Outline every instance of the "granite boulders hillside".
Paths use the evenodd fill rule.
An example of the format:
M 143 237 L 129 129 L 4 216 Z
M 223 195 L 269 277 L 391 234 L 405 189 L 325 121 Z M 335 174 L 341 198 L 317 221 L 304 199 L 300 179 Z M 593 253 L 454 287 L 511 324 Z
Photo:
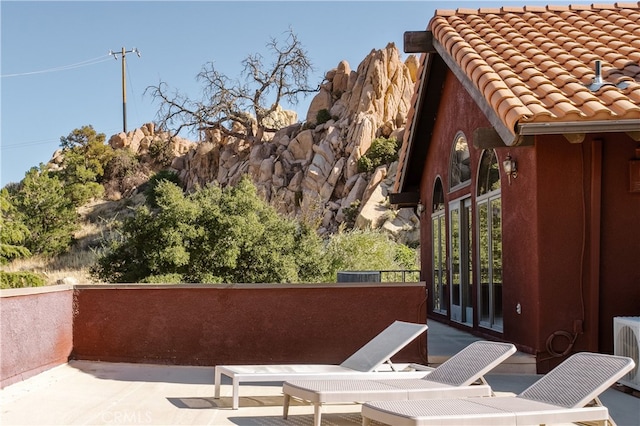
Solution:
M 317 222 L 321 233 L 334 233 L 345 220 L 354 221 L 358 227 L 384 228 L 402 242 L 414 244 L 419 240 L 418 219 L 412 209 L 393 210 L 388 204 L 388 194 L 395 178 L 396 164 L 382 166 L 372 172 L 358 172 L 357 160 L 367 152 L 373 140 L 379 137 L 402 139 L 416 80 L 418 61 L 413 55 L 403 61 L 396 46 L 390 43 L 384 49 L 371 51 L 354 71 L 345 60 L 327 72 L 318 92 L 312 100 L 304 121 L 300 122 L 295 112 L 278 109 L 271 119 L 282 130 L 266 135 L 261 143 L 251 145 L 243 139 L 225 137 L 218 131 L 203 131 L 198 142 L 175 137 L 169 142 L 174 157 L 170 167 L 179 175 L 186 191 L 216 181 L 223 186 L 234 185 L 246 174 L 250 175 L 262 195 L 283 214 L 300 217 Z M 113 148 L 129 149 L 143 158 L 155 138 L 169 138 L 168 132 L 158 131 L 152 123 L 130 132 L 113 135 L 108 142 Z M 317 123 L 322 115 L 327 121 Z

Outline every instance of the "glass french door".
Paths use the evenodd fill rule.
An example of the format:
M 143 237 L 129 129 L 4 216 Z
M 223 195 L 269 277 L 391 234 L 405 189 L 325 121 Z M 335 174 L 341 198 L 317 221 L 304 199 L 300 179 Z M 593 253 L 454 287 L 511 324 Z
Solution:
M 449 204 L 449 256 L 450 288 L 451 320 L 473 326 L 473 307 L 472 303 L 473 287 L 472 245 L 471 241 L 472 229 L 472 219 L 471 198 L 468 197 L 454 201 Z
M 446 236 L 445 215 L 444 208 L 432 214 L 432 269 L 433 273 L 432 280 L 432 288 L 431 292 L 432 306 L 433 311 L 442 314 L 447 314 L 447 294 L 447 278 L 446 255 Z
M 499 192 L 478 199 L 477 207 L 479 227 L 478 231 L 479 239 L 479 287 L 478 294 L 479 322 L 481 326 L 501 331 L 503 330 L 502 275 L 502 238 L 501 215 L 501 200 Z

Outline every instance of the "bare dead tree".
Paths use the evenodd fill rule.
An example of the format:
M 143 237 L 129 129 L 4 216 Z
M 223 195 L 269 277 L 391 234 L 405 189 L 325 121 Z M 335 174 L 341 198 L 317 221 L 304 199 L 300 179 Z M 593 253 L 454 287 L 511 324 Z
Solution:
M 156 86 L 150 86 L 146 89 L 160 105 L 157 117 L 159 126 L 176 134 L 185 129 L 193 132 L 203 129 L 219 129 L 223 134 L 247 140 L 251 143 L 262 141 L 263 132 L 273 132 L 279 130 L 270 127 L 266 119 L 284 100 L 293 105 L 297 104 L 300 94 L 305 96 L 318 90 L 309 86 L 308 73 L 314 70 L 307 54 L 294 32 L 290 28 L 281 42 L 272 37 L 266 46 L 275 59 L 267 66 L 260 54 L 251 54 L 242 62 L 243 68 L 240 79 L 234 80 L 219 72 L 214 66 L 213 62 L 206 63 L 196 78 L 203 86 L 202 96 L 201 100 L 194 100 L 177 91 L 170 91 L 168 85 L 162 81 Z

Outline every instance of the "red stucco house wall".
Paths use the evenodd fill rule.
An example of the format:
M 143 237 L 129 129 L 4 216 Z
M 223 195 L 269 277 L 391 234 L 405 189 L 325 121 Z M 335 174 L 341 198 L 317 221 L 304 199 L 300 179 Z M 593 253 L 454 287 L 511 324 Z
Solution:
M 640 270 L 637 266 L 640 256 L 640 194 L 629 191 L 629 161 L 633 160 L 638 143 L 625 133 L 587 134 L 582 143 L 571 143 L 562 135 L 537 135 L 532 146 L 495 148 L 500 163 L 509 154 L 518 164 L 518 176 L 509 183 L 501 170 L 503 291 L 504 325 L 502 332 L 482 329 L 475 318 L 472 329 L 476 334 L 513 342 L 523 350 L 537 355 L 539 372 L 545 372 L 562 360 L 561 353 L 585 350 L 613 353 L 613 317 L 640 314 Z M 423 276 L 429 283 L 432 271 L 431 207 L 436 177 L 442 180 L 446 210 L 450 201 L 471 193 L 474 218 L 477 172 L 482 149 L 474 147 L 473 135 L 476 128 L 491 127 L 484 114 L 457 78 L 449 71 L 444 81 L 441 98 L 423 169 L 420 187 L 420 201 L 426 208 L 421 217 Z M 450 192 L 449 172 L 452 144 L 457 133 L 462 131 L 468 139 L 471 162 L 471 185 Z M 449 322 L 449 318 L 430 311 L 430 317 Z M 477 235 L 474 227 L 472 242 L 477 250 Z M 477 295 L 475 290 L 473 304 L 477 308 Z M 420 143 L 420 135 L 416 135 L 416 143 Z

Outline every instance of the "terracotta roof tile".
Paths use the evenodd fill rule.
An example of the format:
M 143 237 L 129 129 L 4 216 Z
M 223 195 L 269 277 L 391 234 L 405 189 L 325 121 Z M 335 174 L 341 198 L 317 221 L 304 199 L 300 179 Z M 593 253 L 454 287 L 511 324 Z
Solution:
M 571 116 L 575 119 L 579 119 L 581 112 L 581 110 L 573 105 L 565 99 L 565 100 L 555 103 L 550 106 L 546 107 L 552 112 L 554 116 L 559 117 L 565 117 L 567 118 Z
M 516 121 L 520 116 L 529 114 L 529 109 L 523 106 L 516 103 L 503 102 L 499 109 L 499 113 L 507 118 L 508 122 L 515 126 Z
M 500 112 L 505 118 L 505 122 L 509 124 L 510 126 L 514 127 L 518 121 L 523 117 L 527 117 L 530 111 L 524 107 L 516 107 L 514 108 L 510 108 L 505 112 L 501 110 Z
M 544 99 L 544 103 L 547 104 L 549 108 L 553 108 L 555 105 L 566 104 L 571 105 L 571 102 L 567 99 L 565 95 L 559 91 L 555 92 L 547 93 Z M 561 108 L 567 108 L 565 105 Z
M 592 92 L 587 89 L 582 88 L 584 89 L 578 90 L 576 91 L 572 97 L 572 101 L 578 106 L 581 106 L 586 102 L 594 99 L 594 96 Z
M 605 105 L 610 106 L 615 104 L 619 102 L 623 102 L 627 101 L 626 97 L 618 90 L 616 90 L 611 86 L 605 86 L 602 90 L 600 97 L 601 100 Z M 631 107 L 628 104 L 627 107 Z
M 527 107 L 531 115 L 540 117 L 541 116 L 550 117 L 548 118 L 552 117 L 552 115 L 550 111 L 542 105 L 538 104 L 528 104 Z M 529 115 L 527 115 L 528 119 Z M 527 120 L 530 121 L 532 120 Z
M 541 106 L 541 103 L 537 97 L 531 93 L 527 93 L 529 94 L 521 95 L 519 99 L 524 105 L 525 106 L 536 105 Z
M 640 84 L 634 82 L 630 84 L 630 86 L 626 89 L 622 90 L 622 94 L 623 92 L 629 98 L 630 102 L 631 102 L 636 105 L 640 105 Z
M 479 11 L 483 14 L 487 14 L 491 13 L 496 14 L 500 13 L 500 8 L 480 8 Z
M 612 104 L 610 108 L 615 112 L 619 114 L 621 113 L 630 114 L 635 111 L 635 117 L 640 117 L 640 108 L 630 102 L 626 100 L 620 100 Z
M 548 8 L 548 10 L 555 11 L 569 10 L 569 6 L 561 5 L 549 5 Z
M 452 11 L 438 10 L 429 25 L 436 39 L 446 50 L 485 98 L 508 129 L 513 129 L 518 122 L 572 121 L 579 120 L 623 119 L 640 117 L 640 3 L 607 4 L 556 6 L 537 6 L 467 9 Z M 595 77 L 595 62 L 601 61 L 602 76 L 606 84 L 594 92 L 589 89 Z
M 478 79 L 479 80 L 474 80 L 474 82 L 478 88 L 484 92 L 488 84 L 492 81 L 496 81 L 501 80 L 499 76 L 493 73 L 487 73 L 485 74 L 481 74 Z
M 502 7 L 501 10 L 503 13 L 512 12 L 519 13 L 523 11 L 524 10 L 522 7 L 512 6 L 504 6 L 506 7 Z
M 557 81 L 561 80 L 561 76 L 572 76 L 566 69 L 562 67 L 557 64 L 552 64 L 546 63 L 540 67 L 542 72 L 547 75 L 550 80 L 556 82 L 556 85 L 558 85 Z
M 459 14 L 463 15 L 466 14 L 475 14 L 477 13 L 477 9 L 470 9 L 462 8 L 458 8 L 456 12 Z
M 614 112 L 608 108 L 600 102 L 596 100 L 589 100 L 582 105 L 581 108 L 586 114 L 593 116 L 598 119 L 605 119 L 610 117 L 614 115 Z

